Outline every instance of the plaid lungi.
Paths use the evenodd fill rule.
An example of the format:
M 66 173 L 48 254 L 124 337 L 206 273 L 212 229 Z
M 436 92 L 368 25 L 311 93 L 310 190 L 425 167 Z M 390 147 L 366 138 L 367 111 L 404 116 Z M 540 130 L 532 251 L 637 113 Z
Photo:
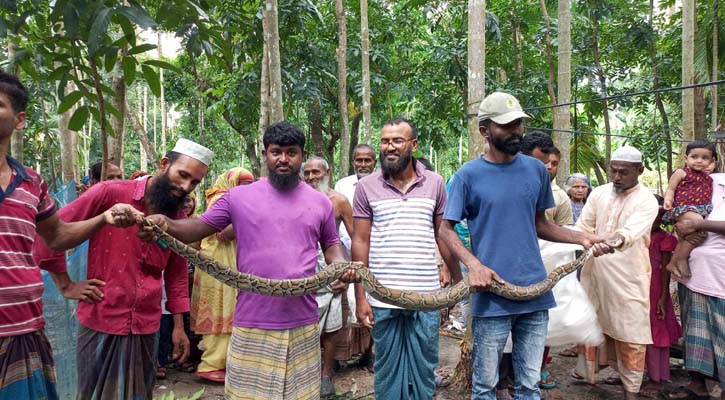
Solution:
M 117 335 L 107 334 L 79 325 L 77 352 L 78 380 L 78 400 L 126 400 L 153 399 L 153 390 L 156 378 L 156 363 L 158 347 L 158 335 L 155 333 L 143 335 Z
M 721 386 L 725 391 L 725 299 L 701 294 L 690 290 L 685 285 L 680 285 L 680 298 L 682 302 L 682 318 L 683 334 L 685 341 L 685 366 L 687 370 L 697 372 L 720 381 Z
M 50 344 L 42 329 L 41 330 L 20 335 L 4 337 L 0 337 L 0 400 L 11 400 L 22 399 L 37 400 L 44 399 L 53 400 L 58 399 L 56 388 L 56 373 Z
M 227 399 L 320 399 L 321 357 L 318 323 L 290 329 L 279 330 L 233 327 L 227 359 L 225 390 Z

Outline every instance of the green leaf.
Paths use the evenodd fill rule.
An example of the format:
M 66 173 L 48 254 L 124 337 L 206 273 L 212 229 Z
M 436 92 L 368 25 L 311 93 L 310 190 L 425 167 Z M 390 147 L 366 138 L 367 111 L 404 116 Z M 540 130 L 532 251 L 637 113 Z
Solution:
M 63 12 L 63 24 L 66 36 L 71 39 L 75 39 L 77 37 L 79 29 L 79 15 L 78 10 L 74 7 L 73 2 L 68 2 L 65 6 Z
M 82 129 L 84 124 L 88 121 L 89 113 L 90 115 L 89 107 L 84 105 L 76 109 L 69 121 L 68 126 L 69 130 L 78 131 Z
M 7 37 L 7 27 L 6 22 L 4 18 L 0 18 L 0 37 L 4 38 Z
M 113 10 L 112 8 L 104 7 L 97 13 L 89 32 L 88 43 L 88 52 L 91 57 L 95 56 L 103 40 L 107 35 L 108 26 L 110 21 L 110 15 Z
M 153 44 L 147 43 L 146 43 L 135 46 L 128 50 L 127 55 L 133 55 L 143 53 L 157 48 L 157 46 Z
M 119 16 L 116 20 L 117 20 L 124 34 L 124 36 L 131 45 L 136 46 L 136 34 L 133 26 L 129 20 L 123 16 Z
M 111 72 L 113 69 L 117 60 L 119 47 L 115 46 L 110 46 L 107 50 L 104 56 L 104 67 L 106 72 Z
M 159 60 L 148 60 L 144 62 L 144 64 L 161 68 L 169 70 L 172 70 L 181 73 L 182 71 L 177 67 L 167 62 Z
M 62 77 L 66 75 L 69 71 L 71 67 L 70 65 L 62 65 L 51 72 L 48 76 L 47 80 L 53 82 L 61 80 Z
M 3 9 L 11 13 L 16 13 L 17 11 L 17 6 L 16 1 L 10 0 L 0 0 L 0 9 Z
M 136 74 L 136 65 L 137 63 L 135 58 L 127 56 L 123 58 L 122 64 L 124 79 L 126 86 L 130 86 L 134 82 Z
M 121 120 L 123 117 L 122 113 L 116 108 L 109 103 L 106 103 L 105 106 L 106 111 L 113 115 L 117 119 Z
M 74 105 L 83 97 L 83 93 L 78 90 L 70 93 L 65 96 L 59 105 L 57 110 L 58 114 L 64 113 L 70 109 Z
M 100 112 L 98 108 L 96 107 L 89 106 L 88 109 L 89 107 L 90 112 L 95 120 L 100 122 Z
M 151 67 L 143 63 L 141 66 L 145 81 L 146 81 L 152 93 L 156 96 L 160 96 L 161 89 L 160 88 L 160 82 L 158 73 Z
M 118 6 L 116 9 L 119 13 L 127 17 L 130 21 L 138 26 L 143 29 L 147 29 L 156 28 L 157 24 L 149 15 L 144 9 L 136 5 L 131 6 Z

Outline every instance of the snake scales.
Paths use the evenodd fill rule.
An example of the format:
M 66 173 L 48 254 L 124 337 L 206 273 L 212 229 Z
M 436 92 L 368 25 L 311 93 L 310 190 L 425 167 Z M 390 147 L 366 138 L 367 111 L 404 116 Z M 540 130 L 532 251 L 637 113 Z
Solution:
M 356 263 L 332 263 L 315 275 L 307 278 L 277 280 L 259 277 L 240 272 L 236 269 L 222 264 L 181 242 L 145 218 L 142 225 L 150 227 L 160 240 L 159 244 L 168 247 L 208 274 L 225 284 L 240 290 L 278 297 L 283 296 L 300 296 L 314 293 L 342 276 L 343 272 L 349 268 L 355 269 L 368 293 L 376 299 L 403 308 L 417 310 L 436 310 L 454 305 L 471 292 L 467 278 L 456 284 L 433 293 L 420 293 L 398 290 L 383 286 L 368 269 Z M 511 300 L 529 300 L 542 295 L 548 291 L 563 277 L 581 267 L 593 255 L 590 249 L 574 261 L 557 267 L 541 282 L 525 287 L 513 285 L 498 278 L 486 290 Z

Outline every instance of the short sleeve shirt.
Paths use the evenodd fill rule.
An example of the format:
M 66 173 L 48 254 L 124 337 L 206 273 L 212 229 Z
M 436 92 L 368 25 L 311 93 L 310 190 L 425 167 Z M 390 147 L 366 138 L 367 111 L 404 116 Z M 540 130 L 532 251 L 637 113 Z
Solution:
M 438 174 L 426 170 L 420 163 L 416 163 L 417 178 L 406 192 L 402 193 L 384 178 L 382 172 L 378 171 L 360 180 L 355 191 L 353 217 L 372 220 L 368 265 L 369 269 L 382 284 L 390 288 L 418 292 L 432 292 L 440 289 L 439 276 L 436 258 L 436 245 L 434 227 L 434 217 L 442 214 L 445 208 L 446 194 L 442 179 Z M 385 308 L 396 308 L 396 307 L 369 297 L 370 306 Z
M 486 266 L 492 269 L 505 280 L 515 285 L 525 286 L 544 280 L 547 275 L 539 250 L 535 221 L 535 214 L 555 206 L 548 174 L 544 164 L 533 158 L 519 154 L 510 163 L 492 163 L 480 157 L 467 163 L 455 174 L 450 183 L 449 196 L 444 218 L 456 222 L 467 219 L 470 232 L 472 253 Z M 480 292 L 473 295 L 473 315 L 479 317 L 489 317 L 521 314 L 549 309 L 555 306 L 553 294 L 549 292 L 538 298 L 526 301 L 512 301 L 489 292 Z
M 200 217 L 203 222 L 217 230 L 223 230 L 229 223 L 233 225 L 237 243 L 237 267 L 240 272 L 271 279 L 287 279 L 304 278 L 315 275 L 319 243 L 325 247 L 339 243 L 333 208 L 329 198 L 301 181 L 294 189 L 282 192 L 272 186 L 267 178 L 251 184 L 232 188 Z M 268 329 L 289 329 L 318 322 L 317 305 L 314 294 L 296 297 L 274 297 L 239 291 L 233 324 L 237 327 Z
M 43 221 L 54 214 L 56 210 L 55 206 L 49 195 L 47 185 L 35 171 L 25 167 L 14 159 L 6 157 L 13 174 L 8 187 L 0 195 L 0 337 L 20 335 L 41 329 L 44 325 L 42 314 L 42 303 L 43 283 L 41 273 L 32 257 L 32 249 L 36 234 L 36 223 Z

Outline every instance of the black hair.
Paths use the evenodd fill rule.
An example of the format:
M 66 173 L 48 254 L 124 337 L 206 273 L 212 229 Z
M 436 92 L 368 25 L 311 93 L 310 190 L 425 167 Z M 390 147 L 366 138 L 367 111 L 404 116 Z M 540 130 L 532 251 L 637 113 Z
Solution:
M 553 141 L 548 135 L 541 131 L 532 131 L 523 137 L 521 141 L 521 152 L 526 155 L 530 156 L 535 148 L 539 148 L 543 154 L 552 154 L 555 148 Z
M 404 123 L 409 125 L 411 129 L 412 133 L 412 135 L 411 139 L 416 139 L 418 138 L 418 134 L 416 126 L 409 120 L 405 118 L 402 118 L 398 117 L 400 118 L 396 118 L 388 119 L 384 124 L 384 126 L 389 126 L 396 125 Z
M 717 152 L 714 144 L 710 142 L 702 140 L 697 140 L 689 143 L 686 147 L 685 155 L 689 155 L 692 150 L 697 149 L 706 149 L 711 151 L 712 157 L 716 160 L 718 159 Z
M 654 194 L 654 195 L 657 200 L 659 205 L 662 206 L 664 205 L 664 198 L 661 196 L 657 194 Z
M 415 160 L 421 163 L 427 170 L 432 171 L 433 171 L 433 167 L 429 160 L 427 158 L 421 157 L 416 157 Z
M 169 151 L 165 156 L 166 159 L 167 157 L 170 166 L 172 164 L 183 154 L 175 151 Z
M 263 143 L 264 149 L 267 149 L 270 144 L 275 144 L 281 146 L 291 146 L 298 145 L 301 149 L 305 149 L 305 136 L 298 127 L 286 121 L 282 121 L 271 125 L 265 130 L 263 137 Z
M 102 161 L 103 160 L 99 160 L 93 164 L 90 168 L 88 174 L 92 180 L 99 182 L 101 181 Z M 109 159 L 107 164 L 112 164 L 118 166 L 115 160 L 113 159 Z
M 550 154 L 559 155 L 561 154 L 560 150 L 556 147 L 554 147 L 556 146 L 552 147 L 550 152 L 548 153 Z
M 24 112 L 26 109 L 28 101 L 28 94 L 27 90 L 17 76 L 4 72 L 0 71 L 0 92 L 5 94 L 9 99 L 15 113 Z

